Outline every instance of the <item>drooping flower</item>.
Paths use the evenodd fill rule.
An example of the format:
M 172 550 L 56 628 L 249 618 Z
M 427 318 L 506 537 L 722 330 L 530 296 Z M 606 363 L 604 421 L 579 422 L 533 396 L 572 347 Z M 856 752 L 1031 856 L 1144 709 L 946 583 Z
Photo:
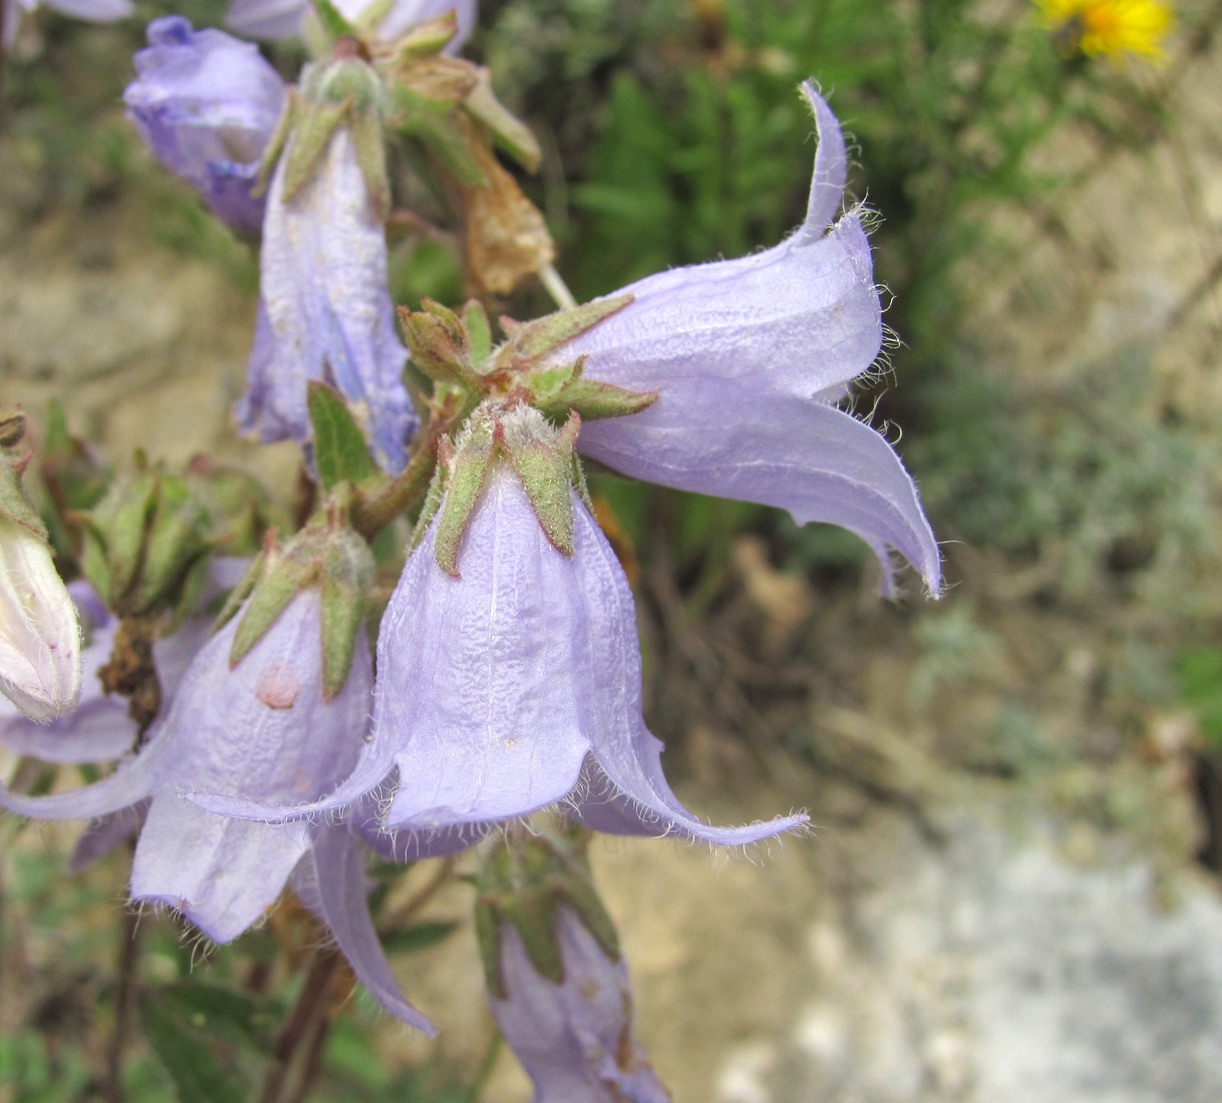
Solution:
M 746 845 L 803 824 L 807 817 L 796 815 L 736 828 L 709 827 L 686 810 L 667 785 L 661 767 L 662 744 L 646 729 L 641 712 L 641 670 L 633 602 L 626 578 L 607 541 L 581 501 L 571 490 L 572 555 L 559 551 L 542 527 L 526 489 L 507 463 L 493 462 L 464 529 L 458 578 L 439 566 L 438 542 L 446 526 L 437 520 L 408 561 L 383 619 L 378 640 L 378 676 L 371 741 L 351 777 L 325 799 L 296 805 L 223 796 L 223 788 L 194 797 L 206 807 L 227 814 L 277 820 L 348 806 L 398 774 L 383 821 L 390 828 L 429 833 L 516 819 L 556 803 L 588 826 L 619 834 L 671 835 L 729 845 Z M 519 407 L 521 415 L 544 421 L 536 412 Z
M 563 907 L 557 910 L 555 936 L 561 951 L 564 979 L 558 983 L 538 973 L 517 930 L 507 923 L 501 930 L 500 970 L 504 997 L 491 996 L 490 1003 L 503 1036 L 533 1081 L 535 1092 L 532 1103 L 667 1103 L 672 1098 L 648 1063 L 632 1029 L 632 997 L 626 966 L 622 958 L 613 959 L 572 912 Z
M 231 670 L 230 653 L 241 618 L 236 616 L 201 648 L 165 715 L 154 724 L 144 749 L 106 778 L 77 791 L 35 798 L 0 789 L 0 806 L 34 818 L 65 819 L 107 816 L 149 800 L 134 859 L 131 886 L 132 899 L 166 905 L 179 911 L 217 942 L 231 941 L 259 919 L 292 876 L 299 879 L 362 979 L 369 977 L 379 999 L 398 1017 L 428 1032 L 432 1026 L 396 993 L 392 1000 L 384 982 L 389 973 L 372 933 L 359 874 L 359 841 L 348 825 L 296 823 L 275 826 L 231 819 L 205 811 L 181 794 L 195 788 L 232 790 L 257 799 L 301 800 L 329 791 L 351 771 L 367 732 L 372 676 L 368 647 L 360 640 L 344 687 L 329 700 L 324 697 L 320 598 L 316 586 L 300 591 L 272 626 Z
M 26 716 L 42 724 L 72 711 L 79 699 L 81 678 L 80 630 L 73 601 L 53 564 L 49 545 L 38 533 L 8 514 L 0 511 L 0 691 Z
M 657 392 L 657 401 L 637 414 L 584 424 L 578 446 L 583 453 L 626 475 L 685 490 L 786 508 L 799 524 L 820 520 L 842 526 L 864 539 L 883 562 L 885 586 L 891 586 L 887 547 L 893 547 L 918 568 L 932 593 L 940 587 L 939 551 L 908 474 L 881 434 L 836 405 L 878 356 L 884 333 L 869 244 L 857 211 L 839 217 L 848 167 L 844 139 L 834 115 L 809 83 L 801 89 L 815 116 L 820 138 L 804 225 L 778 246 L 745 258 L 676 269 L 648 277 L 606 297 L 633 296 L 628 305 L 556 349 L 550 362 L 560 365 L 584 356 L 584 378 L 642 392 Z
M 303 21 L 310 7 L 309 0 L 233 0 L 226 14 L 226 24 L 242 34 L 258 38 L 279 38 L 293 36 L 301 32 Z M 477 0 L 395 0 L 376 27 L 377 36 L 386 41 L 393 41 L 414 25 L 454 11 L 458 22 L 458 32 L 446 48 L 450 52 L 456 51 L 471 33 L 476 21 Z M 334 0 L 336 8 L 350 21 L 358 22 L 366 10 L 374 6 L 373 0 Z
M 384 228 L 357 156 L 356 143 L 350 128 L 341 124 L 332 135 L 314 173 L 287 199 L 285 180 L 289 157 L 280 158 L 270 190 L 261 251 L 261 297 L 253 348 L 248 368 L 248 391 L 234 409 L 242 429 L 266 442 L 289 439 L 305 442 L 312 436 L 307 406 L 307 381 L 323 380 L 338 390 L 368 427 L 376 459 L 387 472 L 397 473 L 406 461 L 406 442 L 416 421 L 402 379 L 407 354 L 396 333 L 387 280 L 387 255 Z
M 109 22 L 124 18 L 132 13 L 131 0 L 41 0 L 46 6 L 65 15 L 93 22 Z M 3 45 L 8 46 L 15 37 L 22 12 L 33 12 L 39 5 L 39 0 L 12 0 L 4 6 Z
M 535 1083 L 534 1103 L 669 1103 L 670 1095 L 655 1074 L 633 1032 L 632 995 L 614 923 L 598 895 L 584 854 L 588 836 L 579 831 L 544 831 L 514 838 L 508 846 L 486 849 L 484 863 L 477 876 L 476 928 L 491 1006 L 504 1037 Z
M 147 29 L 149 47 L 134 54 L 137 77 L 123 93 L 129 116 L 156 157 L 173 172 L 197 189 L 213 213 L 234 229 L 257 235 L 262 224 L 265 198 L 253 195 L 260 162 L 285 104 L 286 90 L 283 81 L 254 45 L 213 29 L 194 31 L 189 21 L 177 15 L 155 19 Z
M 1127 53 L 1156 63 L 1165 59 L 1163 40 L 1175 24 L 1171 6 L 1161 0 L 1036 0 L 1042 22 L 1068 52 L 1118 59 Z

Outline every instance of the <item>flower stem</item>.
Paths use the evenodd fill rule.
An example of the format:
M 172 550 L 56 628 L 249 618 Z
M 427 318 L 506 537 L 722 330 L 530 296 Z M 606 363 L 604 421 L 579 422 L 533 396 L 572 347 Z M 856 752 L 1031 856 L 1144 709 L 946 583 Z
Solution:
M 125 1097 L 122 1080 L 123 1054 L 132 1017 L 137 985 L 137 973 L 142 941 L 139 913 L 129 909 L 124 911 L 120 931 L 119 954 L 114 1026 L 106 1056 L 105 1097 L 108 1103 L 124 1103 Z
M 343 960 L 338 948 L 331 946 L 317 950 L 292 1011 L 277 1041 L 273 1067 L 269 1070 L 258 1098 L 260 1103 L 279 1103 L 283 1098 L 301 1098 L 300 1089 L 307 1086 L 318 1066 L 317 1053 L 325 1036 L 329 1021 L 331 984 Z M 295 1071 L 297 1085 L 289 1085 Z M 294 1096 L 288 1097 L 287 1091 L 294 1086 Z
M 435 468 L 438 446 L 442 438 L 456 428 L 462 410 L 458 401 L 449 401 L 433 409 L 423 433 L 416 438 L 416 445 L 405 469 L 388 484 L 369 495 L 358 494 L 352 504 L 350 519 L 353 527 L 367 539 L 371 539 L 391 522 L 423 497 L 427 490 Z
M 552 264 L 546 264 L 539 269 L 538 274 L 543 285 L 561 310 L 575 309 L 579 304 Z

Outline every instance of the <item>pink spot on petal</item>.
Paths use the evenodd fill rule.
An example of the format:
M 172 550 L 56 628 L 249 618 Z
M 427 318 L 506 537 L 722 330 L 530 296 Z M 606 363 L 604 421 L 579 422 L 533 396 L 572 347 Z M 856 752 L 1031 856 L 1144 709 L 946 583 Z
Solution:
M 300 680 L 295 670 L 280 663 L 271 663 L 260 672 L 256 688 L 256 694 L 259 700 L 271 709 L 289 709 L 293 707 L 299 690 Z

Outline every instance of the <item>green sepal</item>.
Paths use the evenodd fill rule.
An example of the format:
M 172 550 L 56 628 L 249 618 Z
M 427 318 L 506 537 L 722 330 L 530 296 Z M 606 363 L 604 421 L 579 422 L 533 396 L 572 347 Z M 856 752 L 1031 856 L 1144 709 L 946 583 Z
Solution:
M 575 825 L 567 829 L 545 831 L 537 834 L 513 833 L 504 845 L 490 852 L 477 878 L 476 929 L 486 981 L 491 994 L 500 999 L 507 997 L 501 966 L 504 927 L 511 924 L 520 936 L 533 967 L 542 976 L 560 985 L 564 979 L 564 961 L 557 934 L 557 919 L 560 908 L 567 908 L 594 938 L 610 959 L 616 961 L 622 956 L 613 921 L 597 893 L 584 852 L 588 833 Z
M 332 136 L 351 108 L 351 101 L 346 100 L 338 103 L 300 103 L 297 113 L 298 117 L 285 151 L 285 164 L 283 197 L 285 201 L 291 200 L 311 178 Z
M 318 380 L 308 382 L 308 409 L 314 437 L 314 455 L 323 489 L 330 490 L 343 481 L 358 484 L 376 473 L 365 436 L 342 397 L 330 387 Z
M 374 582 L 375 566 L 372 553 L 366 542 L 349 528 L 339 527 L 332 531 L 327 539 L 322 568 L 321 614 L 324 700 L 330 700 L 340 692 L 347 680 L 359 636 L 363 629 L 367 612 L 367 592 Z
M 312 6 L 321 26 L 328 36 L 334 39 L 345 37 L 357 37 L 359 33 L 358 28 L 346 18 L 331 0 L 311 0 Z
M 210 516 L 192 491 L 189 481 L 181 476 L 164 475 L 157 479 L 155 509 L 150 519 L 139 576 L 134 592 L 127 603 L 131 612 L 137 615 L 151 611 L 160 601 L 169 600 L 177 606 L 181 599 L 180 588 L 194 565 L 205 559 L 210 545 L 205 535 L 210 527 Z
M 574 524 L 570 478 L 573 447 L 581 419 L 574 413 L 560 433 L 550 441 L 534 433 L 521 436 L 511 431 L 506 431 L 503 437 L 505 449 L 511 463 L 526 492 L 536 516 L 551 543 L 567 557 L 574 554 Z
M 482 304 L 475 298 L 465 304 L 462 311 L 462 322 L 468 342 L 470 363 L 477 371 L 492 354 L 492 339 L 490 323 Z
M 85 530 L 96 546 L 82 558 L 82 568 L 91 584 L 111 609 L 117 609 L 134 585 L 140 565 L 147 527 L 156 507 L 157 495 L 156 476 L 145 472 L 130 479 L 114 483 L 102 500 L 88 513 Z M 97 555 L 104 561 L 104 569 L 97 569 Z
M 443 503 L 436 519 L 435 556 L 439 567 L 454 578 L 461 577 L 457 565 L 457 555 L 466 528 L 482 490 L 493 459 L 496 433 L 492 421 L 473 416 L 455 446 L 445 482 L 446 490 Z
M 496 907 L 477 898 L 474 914 L 476 937 L 488 992 L 497 999 L 505 999 L 507 994 L 501 967 L 501 924 Z
M 230 668 L 235 668 L 272 626 L 295 596 L 317 578 L 318 565 L 313 556 L 292 555 L 294 545 L 290 545 L 282 555 L 274 559 L 269 556 L 264 564 L 262 574 L 250 595 L 233 640 L 229 657 Z
M 262 156 L 251 195 L 259 197 L 265 194 L 273 171 L 295 127 L 300 107 L 300 96 L 295 88 L 289 88 L 285 103 L 267 146 Z
M 416 59 L 434 56 L 443 50 L 458 32 L 458 22 L 455 12 L 451 9 L 443 14 L 413 27 L 395 43 L 390 65 L 393 71 Z M 394 0 L 387 0 L 387 10 L 394 5 Z M 367 9 L 362 18 L 370 14 Z
M 477 158 L 472 152 L 456 120 L 457 108 L 451 104 L 440 104 L 399 85 L 392 85 L 389 90 L 391 109 L 389 116 L 390 122 L 398 131 L 421 142 L 443 167 L 451 173 L 460 183 L 472 187 L 487 187 L 488 180 Z
M 476 85 L 463 102 L 464 109 L 491 132 L 494 142 L 512 156 L 520 164 L 530 172 L 537 171 L 542 156 L 538 141 L 528 127 L 498 101 L 492 89 L 490 73 L 486 68 L 480 68 Z
M 574 366 L 568 378 L 558 388 L 552 389 L 550 379 L 539 380 L 550 393 L 537 394 L 534 384 L 536 376 L 551 376 L 551 371 L 531 374 L 529 385 L 532 396 L 532 404 L 551 419 L 558 420 L 565 417 L 570 411 L 578 413 L 584 422 L 634 414 L 652 405 L 657 399 L 659 391 L 636 392 L 604 382 L 586 379 L 581 373 L 581 362 Z
M 385 221 L 391 209 L 391 192 L 386 163 L 385 138 L 381 119 L 376 110 L 355 110 L 350 122 L 357 160 L 379 221 Z
M 263 574 L 269 558 L 274 552 L 274 535 L 269 532 L 265 547 L 256 556 L 242 578 L 230 593 L 221 608 L 212 629 L 213 636 L 220 631 L 238 612 L 252 592 Z
M 407 552 L 409 556 L 416 550 L 423 540 L 440 507 L 444 495 L 445 473 L 445 464 L 440 462 L 434 468 L 421 510 L 414 527 L 408 545 Z M 442 444 L 448 448 L 448 441 L 443 440 Z
M 48 531 L 21 481 L 32 458 L 32 452 L 19 450 L 26 430 L 25 414 L 11 408 L 0 409 L 3 441 L 0 445 L 0 516 L 4 516 L 32 532 L 45 543 L 48 539 Z
M 522 360 L 534 360 L 552 351 L 622 309 L 633 301 L 631 293 L 592 302 L 567 310 L 563 310 L 526 323 L 516 323 L 509 319 L 502 319 L 502 324 L 509 336 L 507 350 Z

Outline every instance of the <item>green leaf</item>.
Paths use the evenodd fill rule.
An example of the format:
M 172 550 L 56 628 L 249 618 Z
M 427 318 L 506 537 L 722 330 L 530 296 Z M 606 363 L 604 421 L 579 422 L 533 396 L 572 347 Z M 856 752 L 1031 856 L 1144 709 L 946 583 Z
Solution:
M 454 921 L 437 921 L 419 923 L 382 935 L 380 940 L 383 948 L 388 954 L 420 952 L 440 943 L 458 929 L 460 924 Z
M 324 489 L 329 490 L 342 481 L 358 483 L 371 476 L 375 470 L 364 435 L 341 396 L 325 384 L 311 380 L 308 386 L 308 407 L 314 434 L 315 458 Z
M 1213 749 L 1222 748 L 1222 650 L 1208 647 L 1195 647 L 1184 650 L 1179 656 L 1178 671 L 1181 696 L 1195 714 L 1206 744 Z
M 245 1096 L 241 1085 L 225 1073 L 205 1040 L 162 1001 L 158 992 L 152 991 L 141 995 L 140 1008 L 144 1030 L 151 1046 L 172 1080 L 180 1103 L 215 1103 L 222 1100 L 239 1100 Z
M 173 983 L 162 986 L 153 993 L 160 1003 L 198 1031 L 224 1041 L 241 1044 L 259 1053 L 265 1053 L 270 1046 L 277 1017 L 268 1006 L 243 994 L 221 986 L 190 981 Z

